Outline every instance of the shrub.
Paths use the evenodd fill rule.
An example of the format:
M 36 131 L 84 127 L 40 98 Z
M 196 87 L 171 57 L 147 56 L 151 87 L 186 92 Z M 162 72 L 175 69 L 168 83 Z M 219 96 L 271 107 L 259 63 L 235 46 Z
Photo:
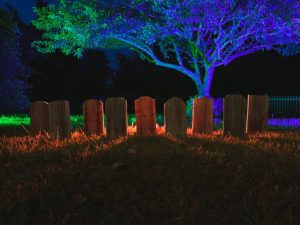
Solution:
M 223 116 L 223 98 L 215 98 L 217 99 L 213 99 L 213 115 L 215 118 L 219 118 Z M 187 118 L 191 119 L 192 118 L 193 106 L 193 99 L 195 99 L 199 97 L 201 97 L 198 93 L 197 95 L 190 97 L 187 101 L 187 108 L 186 110 Z

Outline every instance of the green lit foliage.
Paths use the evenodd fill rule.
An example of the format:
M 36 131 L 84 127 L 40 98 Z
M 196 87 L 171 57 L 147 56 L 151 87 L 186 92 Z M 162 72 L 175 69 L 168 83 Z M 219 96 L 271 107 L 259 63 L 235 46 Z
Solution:
M 10 126 L 20 126 L 21 122 L 22 123 L 29 126 L 30 124 L 30 117 L 28 117 L 28 115 L 21 116 L 19 115 L 11 115 L 9 116 L 5 115 L 1 115 L 0 118 L 0 125 L 1 127 Z
M 61 5 L 58 9 L 55 5 L 49 5 L 49 8 L 44 7 L 40 9 L 36 7 L 34 10 L 39 16 L 37 20 L 32 22 L 36 27 L 37 29 L 49 31 L 43 34 L 43 38 L 46 41 L 37 41 L 33 42 L 33 46 L 37 48 L 37 50 L 43 53 L 49 53 L 53 52 L 57 49 L 61 49 L 61 51 L 67 55 L 71 54 L 71 53 L 78 57 L 81 57 L 85 49 L 94 47 L 90 43 L 94 37 L 89 34 L 97 29 L 96 19 L 99 12 L 95 11 L 92 7 L 92 1 L 75 1 L 72 3 L 69 1 L 61 0 Z
M 112 11 L 105 11 L 96 7 L 96 0 L 84 0 L 80 1 L 60 0 L 60 7 L 55 7 L 57 6 L 50 3 L 48 7 L 38 8 L 34 8 L 34 10 L 38 15 L 38 19 L 31 23 L 38 29 L 46 31 L 42 34 L 43 41 L 35 41 L 31 44 L 40 52 L 45 53 L 51 53 L 58 49 L 67 55 L 72 54 L 81 59 L 85 50 L 96 48 L 105 48 L 118 49 L 121 47 L 126 47 L 122 41 L 114 40 L 107 40 L 105 43 L 100 31 L 110 28 L 108 24 L 100 19 L 111 15 Z M 120 21 L 120 17 L 117 21 Z M 101 24 L 99 28 L 99 23 Z

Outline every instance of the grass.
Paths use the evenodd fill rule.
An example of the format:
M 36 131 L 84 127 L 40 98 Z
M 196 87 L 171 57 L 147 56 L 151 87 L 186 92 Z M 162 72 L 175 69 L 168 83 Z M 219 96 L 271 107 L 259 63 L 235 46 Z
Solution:
M 30 119 L 29 115 L 25 114 L 15 114 L 17 115 L 12 115 L 6 116 L 4 115 L 0 116 L 0 136 L 4 136 L 8 137 L 13 136 L 21 136 L 26 135 L 26 131 L 22 128 L 21 123 L 23 123 L 25 127 L 25 128 L 29 129 L 30 125 Z M 72 131 L 81 130 L 83 129 L 83 116 L 81 115 L 71 115 L 70 117 L 71 125 L 71 129 Z M 128 125 L 135 126 L 136 124 L 135 115 L 133 114 L 128 114 Z M 163 114 L 158 114 L 156 118 L 156 119 L 158 126 L 163 126 L 164 122 L 164 118 Z M 215 119 L 213 125 L 215 130 L 221 127 L 222 127 L 222 121 L 218 119 Z M 190 128 L 192 127 L 191 122 L 191 120 L 188 120 L 187 124 Z M 106 127 L 106 117 L 104 114 L 104 124 Z
M 128 126 L 128 137 L 110 141 L 104 136 L 86 137 L 80 128 L 80 118 L 73 123 L 72 139 L 62 141 L 50 139 L 48 135 L 26 136 L 21 128 L 15 131 L 19 136 L 0 137 L 0 224 L 7 225 L 21 224 L 90 225 L 102 224 L 113 225 L 173 224 L 264 225 L 300 225 L 300 133 L 299 129 L 289 130 L 276 130 L 250 135 L 240 139 L 229 136 L 224 136 L 216 124 L 212 134 L 192 135 L 192 131 L 188 127 L 188 137 L 179 140 L 164 134 L 164 128 L 157 127 L 158 135 L 146 136 L 136 136 L 134 126 Z M 2 131 L 9 129 L 8 125 Z
M 21 123 L 24 123 L 25 128 L 29 129 L 30 125 L 30 119 L 29 115 L 25 114 L 15 114 L 11 115 L 0 115 L 0 136 L 4 136 L 8 137 L 13 136 L 21 136 L 26 135 L 26 131 L 22 128 Z M 296 118 L 288 119 L 276 119 L 270 118 L 268 128 L 270 130 L 300 130 L 300 119 L 294 119 Z M 83 127 L 83 115 L 70 115 L 71 125 L 71 129 L 73 132 L 77 130 L 81 130 Z M 222 119 L 214 118 L 213 122 L 213 126 L 214 130 L 222 128 L 223 124 Z M 157 114 L 156 119 L 157 125 L 161 127 L 164 125 L 164 114 Z M 128 114 L 128 125 L 135 126 L 136 122 L 135 121 L 135 114 Z M 187 124 L 188 128 L 192 128 L 191 119 L 187 119 Z M 104 123 L 106 127 L 106 117 L 104 114 Z

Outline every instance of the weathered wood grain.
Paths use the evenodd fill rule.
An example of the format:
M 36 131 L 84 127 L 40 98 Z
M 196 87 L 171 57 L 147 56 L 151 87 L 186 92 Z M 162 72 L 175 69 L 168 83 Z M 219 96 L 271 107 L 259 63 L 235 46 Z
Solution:
M 164 121 L 166 132 L 166 134 L 170 134 L 172 136 L 182 138 L 182 137 L 186 137 L 187 133 L 186 109 L 186 104 L 180 99 L 176 97 L 174 97 L 165 102 L 164 107 Z
M 268 96 L 258 95 L 248 95 L 247 112 L 246 129 L 246 133 L 249 134 L 257 132 L 266 131 L 268 126 Z
M 224 135 L 231 135 L 237 137 L 241 137 L 245 135 L 246 112 L 246 99 L 241 95 L 228 95 L 222 100 L 224 101 L 223 108 L 223 131 Z
M 90 136 L 94 134 L 96 135 L 100 135 L 104 133 L 104 115 L 103 105 L 102 101 L 95 99 L 89 99 L 83 102 L 83 112 L 84 122 L 83 127 L 84 125 L 84 131 L 87 136 Z
M 210 133 L 212 132 L 213 118 L 213 99 L 206 97 L 200 97 L 198 98 L 193 100 L 193 109 L 192 128 L 193 134 L 200 133 Z
M 109 138 L 116 138 L 120 137 L 127 136 L 127 128 L 128 124 L 127 119 L 127 101 L 125 98 L 121 97 L 110 97 L 112 98 L 108 98 L 105 102 L 106 122 L 106 136 Z
M 30 108 L 30 124 L 31 122 L 30 133 L 34 135 L 41 133 L 42 134 L 44 134 L 46 132 L 50 133 L 49 132 L 49 118 L 48 103 L 44 101 L 37 101 L 33 103 Z
M 49 114 L 49 125 L 50 135 L 54 138 L 58 137 L 60 139 L 70 138 L 71 137 L 71 133 L 70 112 L 70 108 L 69 101 L 61 100 L 55 100 L 57 101 L 53 101 L 48 104 Z
M 137 131 L 137 135 L 147 135 L 156 134 L 156 116 L 155 99 L 151 98 L 147 96 L 144 96 L 134 101 L 135 105 L 136 126 Z

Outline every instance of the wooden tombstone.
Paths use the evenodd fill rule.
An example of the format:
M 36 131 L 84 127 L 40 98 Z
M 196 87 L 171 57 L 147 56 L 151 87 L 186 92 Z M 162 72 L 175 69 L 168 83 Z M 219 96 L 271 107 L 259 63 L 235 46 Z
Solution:
M 155 99 L 145 96 L 144 96 L 134 101 L 135 105 L 136 126 L 137 131 L 137 135 L 147 135 L 156 134 L 156 116 Z
M 60 100 L 55 100 L 57 101 L 53 101 L 48 104 L 49 108 L 49 127 L 50 133 L 53 138 L 58 137 L 61 139 L 70 138 L 71 134 L 70 112 L 69 101 L 61 100 Z
M 168 133 L 172 136 L 181 138 L 182 137 L 186 137 L 187 133 L 186 109 L 186 105 L 185 102 L 180 99 L 176 97 L 174 97 L 165 102 L 164 107 L 164 122 L 166 130 L 166 134 Z
M 192 126 L 193 134 L 200 133 L 210 133 L 212 132 L 213 122 L 213 99 L 206 97 L 200 97 L 198 98 L 193 100 L 193 111 Z
M 241 137 L 245 135 L 246 110 L 246 99 L 241 95 L 228 95 L 224 98 L 223 103 L 224 101 L 223 108 L 223 131 L 224 135 L 231 135 L 237 137 Z
M 248 95 L 247 112 L 246 128 L 246 132 L 247 134 L 254 133 L 259 131 L 263 131 L 267 130 L 268 124 L 268 96 L 258 95 Z
M 30 132 L 31 134 L 35 135 L 40 133 L 43 134 L 46 132 L 49 132 L 49 120 L 48 103 L 44 101 L 37 101 L 33 103 L 30 108 L 30 125 L 31 123 Z
M 84 129 L 85 134 L 88 136 L 93 135 L 91 134 L 99 135 L 104 133 L 104 122 L 103 113 L 104 115 L 103 105 L 102 101 L 95 99 L 89 99 L 85 101 L 84 101 L 83 105 Z
M 127 101 L 125 98 L 121 97 L 110 97 L 112 98 L 108 98 L 105 102 L 106 120 L 106 136 L 109 138 L 116 138 L 124 136 L 127 136 L 127 128 L 128 124 L 127 119 Z

